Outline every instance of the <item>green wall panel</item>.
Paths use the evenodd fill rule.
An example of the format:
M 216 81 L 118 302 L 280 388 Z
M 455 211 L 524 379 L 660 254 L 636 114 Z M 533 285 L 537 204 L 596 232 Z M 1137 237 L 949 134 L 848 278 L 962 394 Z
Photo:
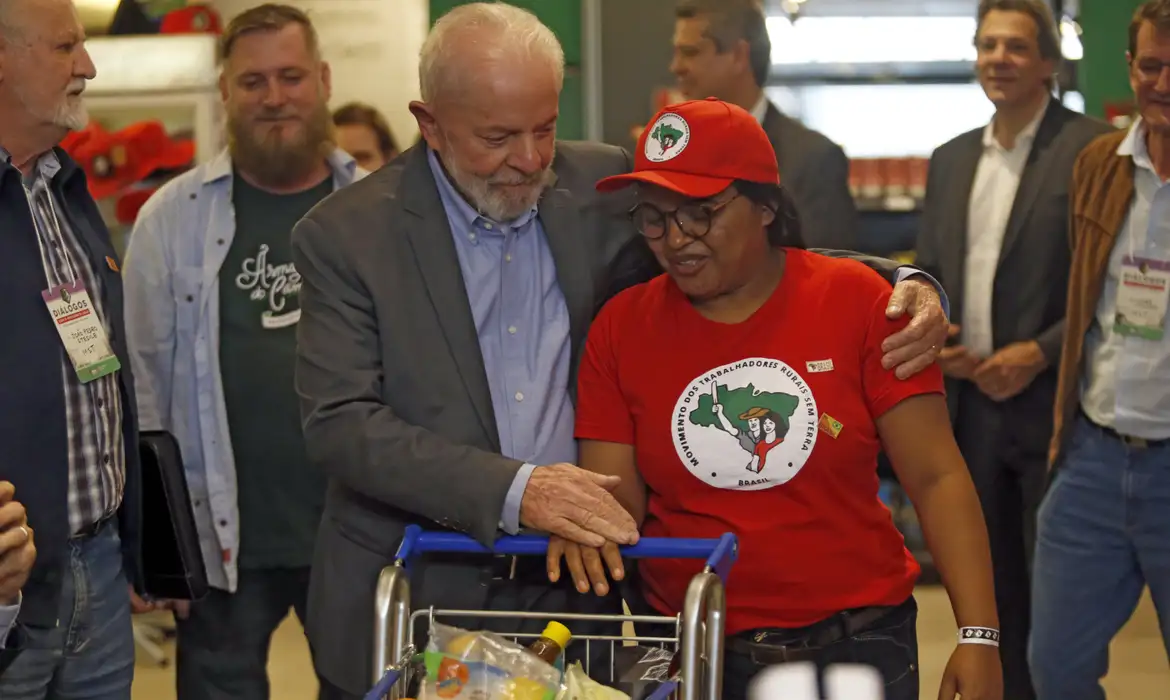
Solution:
M 556 34 L 564 49 L 566 64 L 565 82 L 560 101 L 560 115 L 558 123 L 558 136 L 563 139 L 584 139 L 584 124 L 583 81 L 580 74 L 582 48 L 581 13 L 581 0 L 509 0 L 511 4 L 531 11 Z M 430 19 L 432 24 L 456 6 L 466 4 L 471 0 L 430 0 Z
M 1078 65 L 1078 85 L 1085 98 L 1087 114 L 1099 117 L 1104 117 L 1104 105 L 1111 102 L 1124 102 L 1132 99 L 1132 93 L 1128 80 L 1128 69 L 1125 59 L 1128 41 L 1128 25 L 1136 8 L 1142 4 L 1144 0 L 1082 0 L 1079 21 L 1083 31 L 1081 39 L 1085 55 Z

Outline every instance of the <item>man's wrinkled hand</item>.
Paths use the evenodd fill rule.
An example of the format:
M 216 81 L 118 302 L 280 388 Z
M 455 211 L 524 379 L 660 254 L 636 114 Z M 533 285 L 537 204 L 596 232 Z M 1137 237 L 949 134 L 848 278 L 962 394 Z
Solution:
M 575 586 L 580 593 L 586 593 L 592 588 L 598 596 L 606 596 L 609 592 L 609 581 L 606 574 L 607 567 L 614 581 L 621 581 L 625 577 L 619 546 L 610 541 L 600 548 L 586 547 L 554 535 L 550 540 L 547 557 L 549 580 L 555 583 L 561 579 L 561 559 L 564 559 Z
M 957 379 L 972 380 L 976 369 L 983 359 L 962 345 L 946 346 L 939 353 L 938 362 L 940 367 L 946 376 Z M 951 324 L 948 331 L 948 338 L 958 337 L 961 327 Z
M 596 474 L 570 464 L 561 464 L 537 467 L 530 477 L 521 502 L 520 522 L 523 526 L 558 536 L 589 547 L 602 547 L 607 541 L 619 544 L 635 544 L 638 539 L 637 526 L 633 518 L 610 493 L 621 482 L 619 477 Z
M 1047 361 L 1038 343 L 1034 341 L 1024 341 L 1006 346 L 995 353 L 976 368 L 973 379 L 980 391 L 996 402 L 1001 402 L 1012 398 L 1022 393 L 1047 366 Z
M 945 343 L 948 331 L 948 322 L 942 308 L 940 296 L 934 286 L 925 280 L 910 278 L 900 282 L 895 286 L 887 308 L 887 317 L 893 320 L 907 312 L 912 320 L 905 328 L 887 338 L 882 345 L 883 354 L 882 364 L 885 369 L 897 368 L 895 374 L 900 379 L 906 379 L 922 371 L 934 363 Z
M 36 550 L 33 530 L 28 525 L 27 515 L 23 505 L 15 500 L 15 487 L 9 482 L 0 482 L 0 605 L 15 605 L 19 599 L 21 590 L 27 581 L 36 559 Z

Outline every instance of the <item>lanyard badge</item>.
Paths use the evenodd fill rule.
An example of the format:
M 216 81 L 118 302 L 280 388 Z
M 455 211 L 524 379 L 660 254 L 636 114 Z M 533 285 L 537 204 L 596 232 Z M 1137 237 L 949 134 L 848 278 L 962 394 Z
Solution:
M 77 280 L 69 284 L 57 286 L 44 291 L 42 295 L 79 380 L 83 383 L 108 375 L 120 369 L 120 363 L 116 355 L 111 350 L 107 335 L 83 281 Z

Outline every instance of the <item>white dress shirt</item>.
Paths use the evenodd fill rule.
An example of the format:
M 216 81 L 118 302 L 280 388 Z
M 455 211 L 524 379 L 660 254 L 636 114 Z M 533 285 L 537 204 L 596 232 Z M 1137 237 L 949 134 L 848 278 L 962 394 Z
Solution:
M 1170 188 L 1157 173 L 1148 153 L 1144 123 L 1138 119 L 1116 152 L 1119 156 L 1132 158 L 1134 165 L 1134 194 L 1129 212 L 1115 240 L 1095 318 L 1086 336 L 1084 375 L 1082 379 L 1082 408 L 1092 421 L 1127 435 L 1151 440 L 1170 438 L 1170 334 L 1157 341 L 1121 336 L 1113 331 L 1122 258 L 1129 255 L 1170 260 Z
M 769 102 L 765 93 L 761 92 L 760 97 L 750 111 L 751 115 L 762 125 L 764 120 L 765 119 Z
M 992 308 L 992 293 L 1003 241 L 1020 181 L 1040 123 L 1049 105 L 1047 99 L 1033 119 L 1017 136 L 1013 148 L 1004 148 L 994 137 L 994 119 L 984 129 L 982 155 L 978 163 L 969 201 L 963 312 L 961 322 L 961 342 L 970 351 L 981 357 L 988 357 L 994 352 Z

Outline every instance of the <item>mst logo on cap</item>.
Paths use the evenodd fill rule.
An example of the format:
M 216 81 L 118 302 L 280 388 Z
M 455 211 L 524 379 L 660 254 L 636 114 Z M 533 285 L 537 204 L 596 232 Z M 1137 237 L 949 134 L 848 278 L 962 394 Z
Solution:
M 690 141 L 690 128 L 686 120 L 674 113 L 664 113 L 656 120 L 650 129 L 649 136 L 645 141 L 644 154 L 648 161 L 658 163 L 668 161 L 680 155 Z

